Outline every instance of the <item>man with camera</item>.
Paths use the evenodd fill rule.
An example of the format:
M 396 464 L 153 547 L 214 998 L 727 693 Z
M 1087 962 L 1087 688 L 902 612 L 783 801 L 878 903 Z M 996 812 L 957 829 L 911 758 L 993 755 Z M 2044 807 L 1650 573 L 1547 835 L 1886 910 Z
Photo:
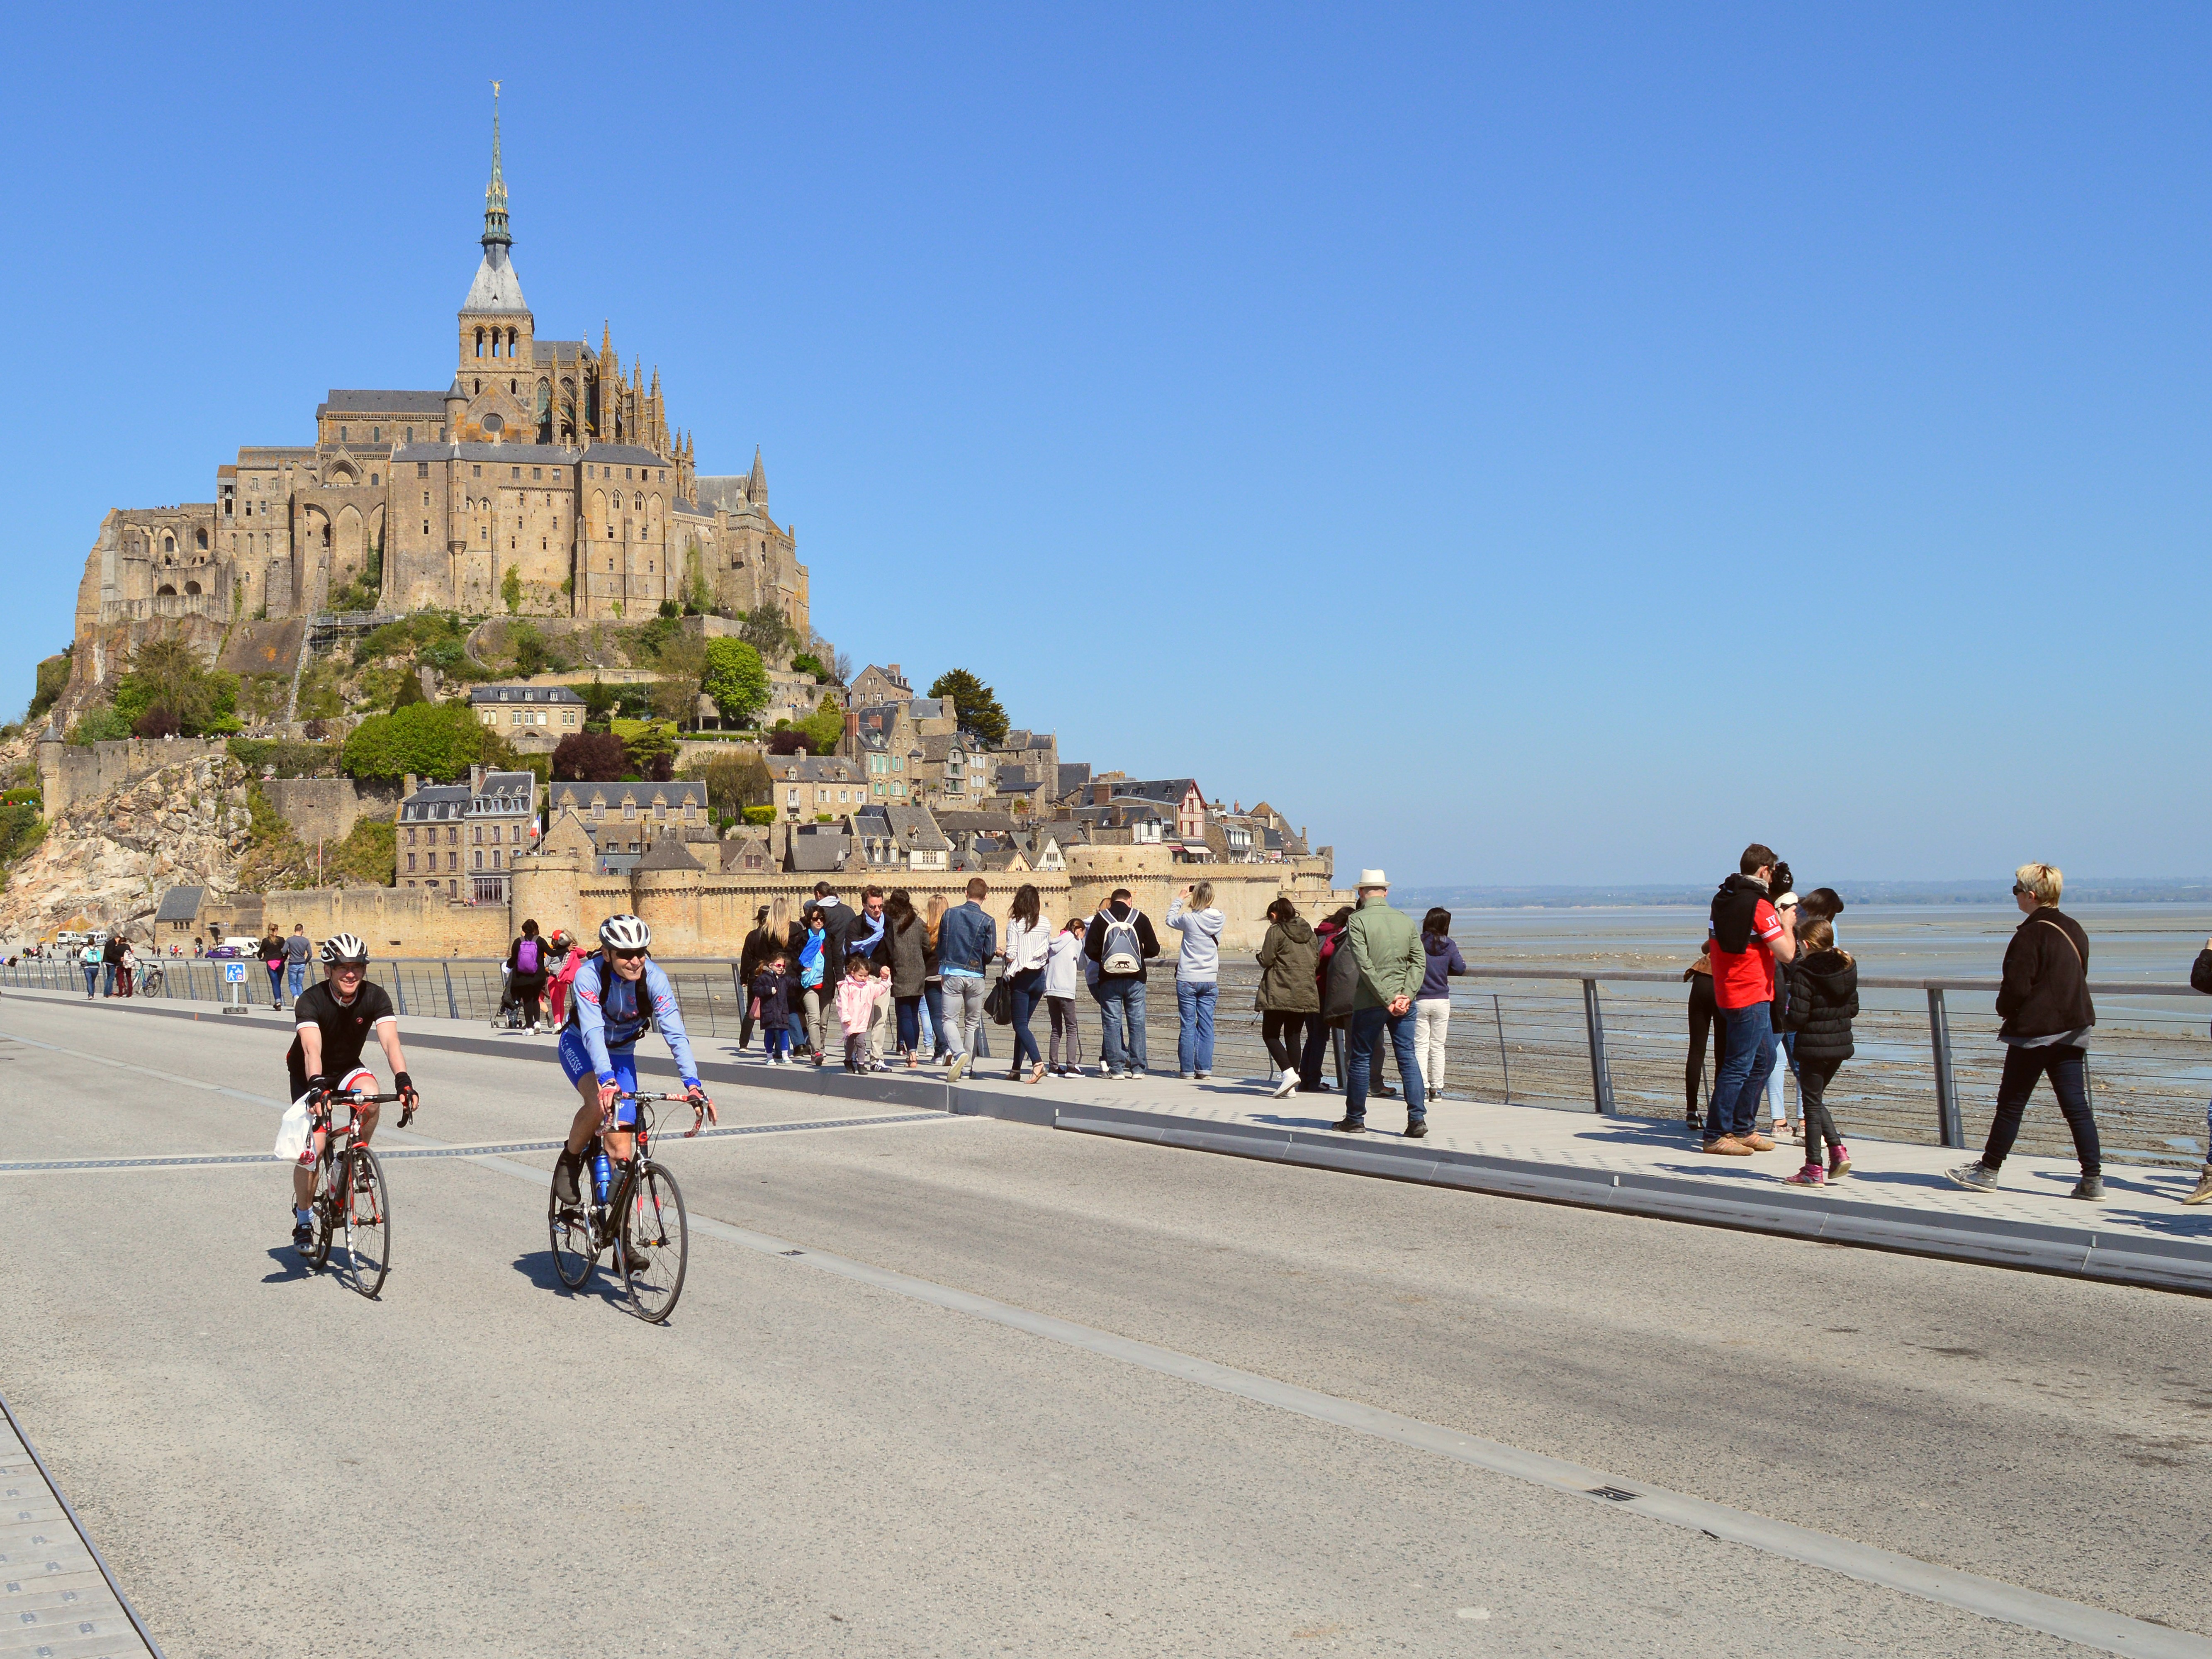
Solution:
M 1777 1058 L 1771 1015 L 1778 963 L 1793 960 L 1796 948 L 1792 921 L 1772 905 L 1769 894 L 1787 890 L 1791 878 L 1770 848 L 1754 842 L 1740 857 L 1740 872 L 1722 883 L 1711 906 L 1710 955 L 1716 1004 L 1725 1024 L 1725 1054 L 1712 1090 L 1701 1149 L 1711 1155 L 1744 1156 L 1772 1149 L 1778 1143 L 1756 1130 L 1757 1108 Z

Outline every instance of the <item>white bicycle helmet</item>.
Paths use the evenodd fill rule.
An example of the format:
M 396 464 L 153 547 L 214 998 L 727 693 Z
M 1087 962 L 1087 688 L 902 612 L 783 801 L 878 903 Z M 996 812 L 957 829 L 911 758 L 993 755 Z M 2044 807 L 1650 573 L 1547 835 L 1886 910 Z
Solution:
M 342 932 L 325 939 L 319 947 L 319 959 L 323 963 L 366 963 L 369 958 L 369 948 L 362 939 L 349 933 Z
M 610 916 L 600 924 L 599 935 L 601 944 L 607 948 L 618 951 L 641 951 L 648 948 L 651 941 L 650 927 L 635 915 L 624 914 Z

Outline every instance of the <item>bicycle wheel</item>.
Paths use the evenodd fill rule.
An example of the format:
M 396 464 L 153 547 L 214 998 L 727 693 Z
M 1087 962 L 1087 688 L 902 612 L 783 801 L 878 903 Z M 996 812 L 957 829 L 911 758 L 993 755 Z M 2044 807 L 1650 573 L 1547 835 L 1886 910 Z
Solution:
M 580 1289 L 590 1275 L 597 1253 L 588 1211 L 582 1203 L 564 1206 L 549 1182 L 549 1232 L 556 1273 L 563 1285 L 571 1290 Z M 579 1182 L 587 1182 L 591 1178 L 588 1166 L 579 1172 Z
M 350 1152 L 350 1194 L 343 1214 L 350 1282 L 358 1293 L 372 1298 L 377 1296 L 387 1274 L 390 1263 L 390 1212 L 387 1193 L 380 1160 L 369 1147 L 359 1147 Z
M 631 1304 L 637 1316 L 649 1322 L 661 1322 L 670 1316 L 680 1294 L 688 1262 L 688 1228 L 683 1199 L 674 1177 L 662 1166 L 647 1160 L 637 1166 L 617 1249 Z
M 327 1266 L 331 1249 L 336 1218 L 332 1189 L 334 1159 L 327 1152 L 317 1163 L 314 1186 L 311 1200 L 313 1236 L 307 1258 L 311 1270 L 319 1273 Z

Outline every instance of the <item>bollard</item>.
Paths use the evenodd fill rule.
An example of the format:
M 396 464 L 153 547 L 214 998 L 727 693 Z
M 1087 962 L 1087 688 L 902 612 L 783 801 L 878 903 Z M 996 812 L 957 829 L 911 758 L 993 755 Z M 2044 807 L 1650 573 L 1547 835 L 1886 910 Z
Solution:
M 1947 1148 L 1961 1148 L 1965 1143 L 1952 1066 L 1952 1057 L 1943 991 L 1938 988 L 1927 991 L 1938 1110 L 1940 1145 Z
M 1605 1048 L 1605 1037 L 1596 979 L 1585 977 L 1583 981 L 1595 1111 L 1601 1115 L 1612 1115 L 1613 1103 Z

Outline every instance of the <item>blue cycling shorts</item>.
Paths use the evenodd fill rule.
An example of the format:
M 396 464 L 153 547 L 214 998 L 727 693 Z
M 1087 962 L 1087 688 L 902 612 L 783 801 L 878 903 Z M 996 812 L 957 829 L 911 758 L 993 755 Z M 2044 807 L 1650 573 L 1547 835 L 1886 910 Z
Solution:
M 586 1077 L 596 1076 L 596 1069 L 576 1026 L 563 1028 L 556 1052 L 572 1087 Z M 627 1093 L 634 1093 L 637 1088 L 634 1047 L 609 1050 L 609 1056 L 617 1087 Z M 635 1102 L 624 1100 L 616 1103 L 615 1112 L 617 1125 L 628 1126 L 635 1123 Z

